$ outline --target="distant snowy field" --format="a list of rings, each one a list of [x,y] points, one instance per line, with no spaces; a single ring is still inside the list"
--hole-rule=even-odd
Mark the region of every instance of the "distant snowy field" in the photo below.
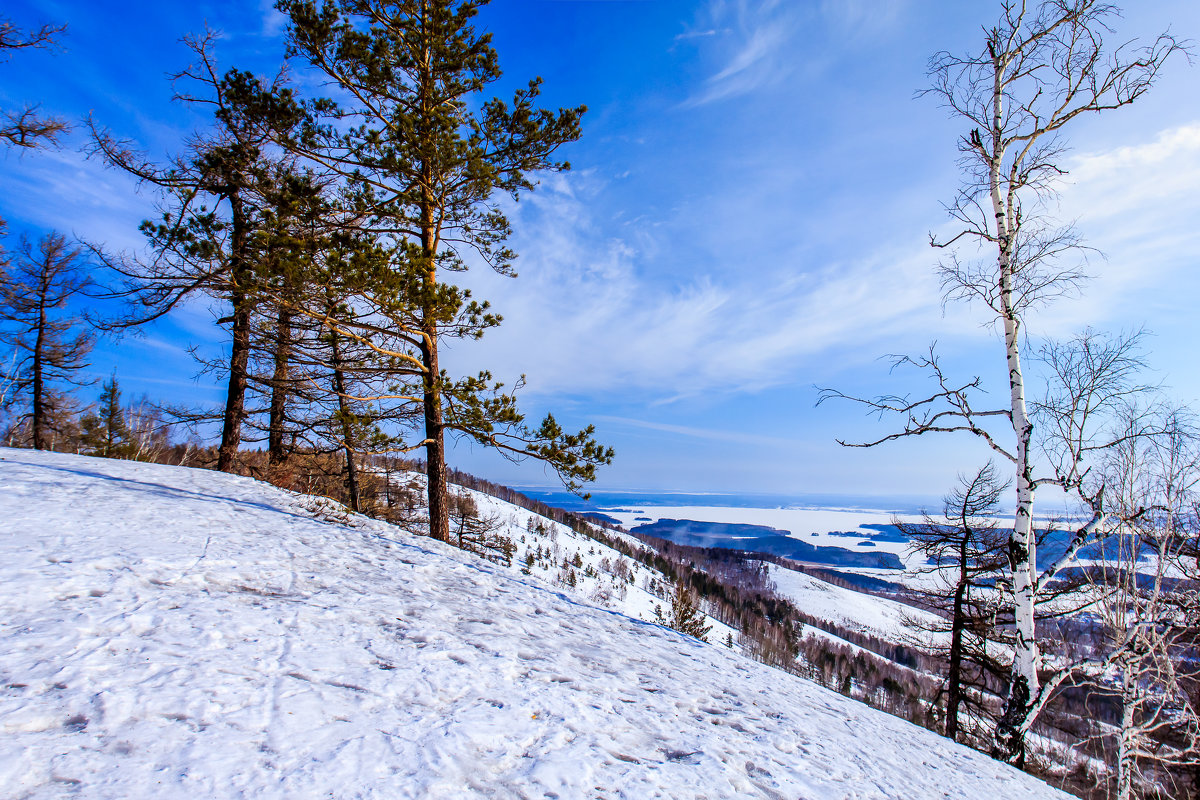
[[[0,448],[0,798],[714,798],[1050,798],[1066,796],[1021,773],[914,726],[728,651],[588,603],[540,580],[372,521],[345,515],[328,503],[212,472]]]
[[[879,510],[726,507],[722,506],[656,506],[604,510],[604,514],[620,520],[622,526],[628,529],[660,519],[687,519],[707,522],[740,523],[764,526],[789,532],[809,544],[854,549],[859,541],[865,541],[878,531],[863,527],[868,524],[891,524],[897,515]],[[908,567],[913,558],[906,543],[877,541],[872,549],[897,554]],[[920,516],[900,515],[900,520],[907,522],[920,522]],[[861,538],[830,535],[834,532],[859,533]],[[882,571],[883,575],[896,573],[890,571]],[[918,559],[913,563],[920,563],[924,559]]]

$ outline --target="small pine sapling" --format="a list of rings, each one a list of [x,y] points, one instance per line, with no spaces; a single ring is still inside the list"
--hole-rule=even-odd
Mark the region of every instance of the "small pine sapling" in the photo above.
[[[711,625],[705,624],[705,617],[700,610],[693,592],[682,578],[676,583],[672,601],[670,627],[682,633],[707,642],[707,636],[711,629]]]

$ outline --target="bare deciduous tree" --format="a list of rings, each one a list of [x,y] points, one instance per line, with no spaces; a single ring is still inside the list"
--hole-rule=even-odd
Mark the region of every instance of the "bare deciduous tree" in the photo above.
[[[69,126],[64,120],[54,117],[41,115],[38,104],[26,104],[19,110],[0,112],[0,141],[9,146],[29,149],[56,145]],[[45,24],[35,30],[23,31],[7,19],[0,18],[0,61],[6,60],[12,51],[24,49],[42,49],[54,46],[59,36],[66,31],[66,24]]]
[[[926,566],[917,570],[932,577],[932,583],[917,592],[922,604],[930,606],[944,618],[944,623],[931,626],[927,617],[915,617],[908,623],[927,634],[950,635],[948,644],[934,646],[947,663],[945,736],[956,740],[960,733],[960,711],[974,719],[983,719],[983,698],[992,688],[995,676],[1002,673],[1006,662],[998,656],[995,627],[1000,599],[993,583],[1005,566],[1004,545],[1005,533],[998,529],[999,500],[1010,484],[1001,480],[992,461],[971,475],[961,476],[959,485],[945,498],[942,516],[939,520],[927,515],[921,524],[894,522],[909,539],[915,551],[926,557]],[[926,634],[918,643],[928,648],[929,644]]]
[[[27,410],[21,415],[28,420],[33,448],[50,449],[52,434],[58,430],[70,399],[61,389],[64,384],[81,385],[90,382],[79,377],[78,373],[89,365],[87,359],[94,342],[93,334],[84,328],[82,316],[64,311],[72,299],[93,290],[96,286],[82,267],[82,250],[71,246],[61,234],[54,233],[43,236],[36,249],[26,240],[22,240],[14,266],[9,275],[0,274],[0,342],[13,348],[19,356],[9,404],[26,400]]]
[[[1125,440],[1108,454],[1107,482],[1112,513],[1121,521],[1116,533],[1104,543],[1103,559],[1090,573],[1093,591],[1101,598],[1093,611],[1107,639],[1106,653],[1075,668],[1085,681],[1116,695],[1121,714],[1115,735],[1116,794],[1124,800],[1158,786],[1174,796],[1175,769],[1194,765],[1200,757],[1200,673],[1195,654],[1200,637],[1200,594],[1194,569],[1197,537],[1196,496],[1200,481],[1200,438],[1191,415],[1180,409],[1166,409],[1156,435]]]
[[[1007,547],[1014,603],[1015,653],[1004,711],[996,731],[997,752],[1009,761],[1023,762],[1025,735],[1049,697],[1037,635],[1035,607],[1038,595],[1086,544],[1105,531],[1109,521],[1102,482],[1089,482],[1088,460],[1115,440],[1106,437],[1106,414],[1138,386],[1129,369],[1131,344],[1090,334],[1043,354],[1056,387],[1038,410],[1052,423],[1050,432],[1037,429],[1028,396],[1024,346],[1029,312],[1082,287],[1080,239],[1070,227],[1056,224],[1047,206],[1063,173],[1064,129],[1080,116],[1114,110],[1137,101],[1152,86],[1165,62],[1183,46],[1167,33],[1145,46],[1105,46],[1117,8],[1097,0],[1003,0],[998,23],[986,29],[983,51],[965,56],[942,52],[931,58],[932,93],[968,130],[959,141],[964,184],[947,210],[961,228],[946,240],[931,237],[932,246],[949,249],[940,269],[946,299],[978,303],[1002,332],[1009,398],[1004,407],[983,409],[971,403],[980,379],[956,383],[945,375],[935,356],[901,361],[930,371],[939,390],[920,401],[890,396],[864,401],[871,411],[901,415],[903,430],[879,441],[936,432],[969,432],[1011,463],[1015,474],[1015,516]],[[1044,486],[1057,486],[1084,499],[1093,513],[1075,533],[1064,557],[1039,571],[1034,515],[1035,492]],[[1052,465],[1050,475],[1034,475],[1040,443]],[[1088,349],[1104,349],[1107,358],[1092,358]],[[822,399],[845,395],[827,391]]]

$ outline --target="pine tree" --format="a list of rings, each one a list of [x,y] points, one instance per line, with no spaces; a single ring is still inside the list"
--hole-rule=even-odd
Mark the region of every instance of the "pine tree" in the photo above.
[[[681,577],[676,583],[671,602],[671,617],[668,624],[672,628],[685,634],[707,642],[707,636],[711,629],[711,625],[705,624],[705,616],[700,611],[694,594]]]
[[[999,500],[1010,484],[1001,480],[992,461],[971,476],[960,477],[960,484],[946,496],[941,520],[926,516],[922,524],[894,523],[910,541],[915,552],[926,556],[926,565],[917,571],[930,577],[930,583],[914,591],[924,605],[941,613],[931,629],[928,616],[915,618],[909,623],[935,634],[950,633],[948,648],[935,647],[947,662],[945,736],[957,740],[960,729],[960,711],[986,714],[986,703],[981,700],[990,693],[989,678],[1002,678],[1007,667],[997,655],[995,645],[997,616],[996,581],[1005,569],[1007,533],[998,529]],[[921,636],[922,647],[928,646],[929,637]]]
[[[221,471],[233,471],[245,421],[253,313],[262,301],[257,286],[264,278],[255,239],[271,218],[264,213],[284,156],[271,146],[277,130],[299,125],[302,114],[281,77],[268,84],[249,73],[235,69],[218,76],[213,49],[215,33],[183,40],[198,57],[199,65],[173,76],[177,82],[188,81],[197,93],[180,92],[176,98],[213,111],[214,129],[190,141],[188,151],[166,166],[151,163],[109,132],[91,124],[95,151],[111,166],[161,190],[165,202],[161,220],[145,220],[141,226],[154,256],[147,262],[93,248],[97,256],[117,275],[119,286],[112,295],[128,300],[131,310],[126,319],[109,323],[115,330],[158,320],[196,292],[206,294],[228,304],[231,313],[220,322],[230,325],[231,348],[224,368],[228,375],[217,466]]]
[[[397,374],[406,384],[391,395],[418,397],[423,427],[431,537],[447,541],[450,534],[445,455],[447,433],[464,435],[515,458],[532,457],[550,464],[572,490],[593,479],[596,466],[611,462],[612,451],[597,444],[591,427],[570,435],[549,415],[537,429],[527,426],[512,394],[486,372],[453,380],[440,366],[441,343],[452,338],[476,339],[501,319],[463,290],[446,281],[446,273],[466,269],[468,259],[477,258],[502,274],[511,275],[515,253],[505,245],[511,225],[493,203],[496,193],[516,196],[533,188],[530,173],[569,168],[552,157],[557,148],[578,138],[582,107],[554,112],[535,108],[540,80],[515,93],[511,107],[486,91],[501,76],[489,35],[479,34],[470,24],[482,2],[475,0],[330,0],[319,7],[311,0],[280,0],[278,7],[290,17],[290,51],[306,58],[357,103],[345,110],[329,99],[311,105],[328,115],[331,124],[291,139],[291,146],[346,180],[346,219],[389,242],[394,256],[387,272],[369,283],[368,300],[394,333],[406,339],[413,356],[398,356]],[[380,326],[347,326],[344,332],[366,338]],[[348,117],[357,121],[350,130],[336,122]]]
[[[133,449],[130,442],[129,429],[125,419],[125,412],[121,405],[121,391],[114,373],[103,385],[96,412],[85,415],[81,422],[81,444],[86,453],[109,458],[126,458]]]

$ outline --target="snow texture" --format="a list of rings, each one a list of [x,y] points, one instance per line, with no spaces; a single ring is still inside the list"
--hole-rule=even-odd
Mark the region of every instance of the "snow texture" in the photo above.
[[[750,798],[1049,798],[1065,796],[1034,779],[914,726],[729,651],[582,601],[540,580],[342,511],[327,501],[293,495],[253,481],[199,470],[0,449],[0,796],[7,798]]]
[[[811,616],[832,622],[842,627],[894,643],[905,643],[918,640],[942,644],[948,642],[948,635],[940,633],[932,634],[909,625],[908,621],[920,622],[926,629],[935,630],[945,625],[945,621],[930,612],[892,600],[833,585],[809,575],[768,563],[770,578],[775,584],[779,595],[791,601],[795,606]]]

